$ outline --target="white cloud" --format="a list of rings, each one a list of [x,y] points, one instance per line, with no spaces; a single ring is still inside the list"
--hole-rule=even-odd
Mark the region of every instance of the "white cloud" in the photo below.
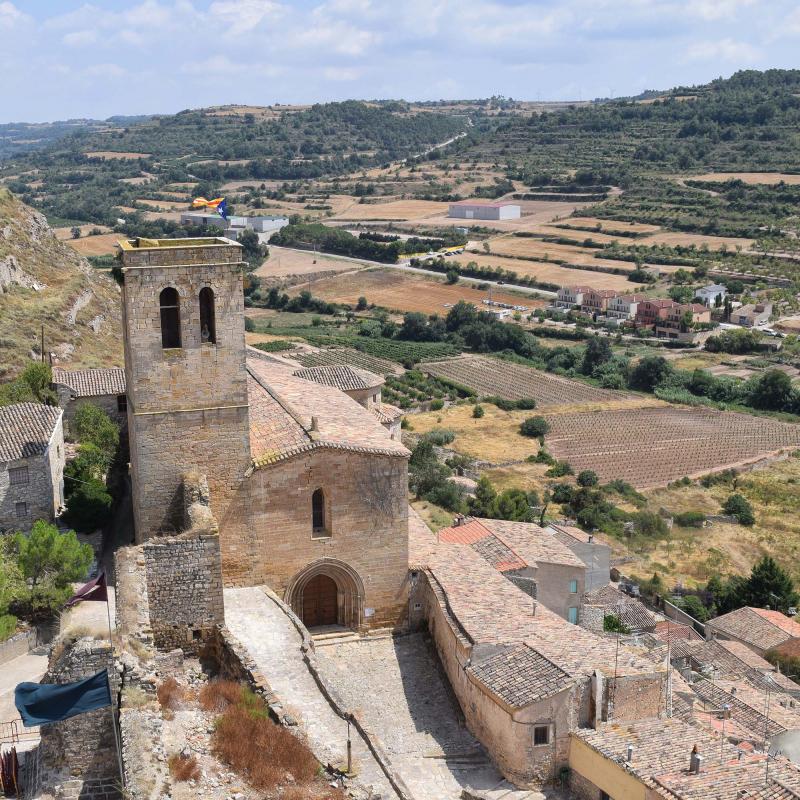
[[[0,2],[0,27],[9,28],[24,19],[25,15],[11,2],[6,1],[4,2]]]
[[[733,62],[743,66],[756,62],[761,54],[760,50],[746,42],[734,41],[731,37],[718,40],[709,40],[695,42],[689,45],[684,54],[684,59],[689,62],[698,61],[722,61]]]
[[[361,71],[355,68],[341,67],[327,67],[323,69],[323,75],[326,80],[335,81],[356,81],[361,75]]]
[[[252,31],[259,26],[266,20],[274,20],[280,18],[284,10],[282,5],[271,0],[215,0],[209,8],[209,14],[212,20],[229,26],[226,32],[235,35]]]
[[[78,30],[65,34],[62,38],[63,43],[70,47],[82,47],[93,44],[97,41],[97,35],[96,31],[90,30]]]

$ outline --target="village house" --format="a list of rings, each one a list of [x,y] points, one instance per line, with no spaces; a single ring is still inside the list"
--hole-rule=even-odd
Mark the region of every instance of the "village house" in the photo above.
[[[734,324],[746,327],[755,327],[765,325],[768,323],[772,314],[773,306],[771,303],[758,303],[756,304],[749,304],[741,306],[732,312],[730,321]]]
[[[630,294],[626,295],[616,295],[608,300],[606,314],[609,320],[615,320],[620,323],[634,319],[637,311],[638,305],[646,299],[645,295],[637,294]]]
[[[610,569],[611,547],[596,534],[588,533],[577,527],[564,523],[550,524],[547,528],[561,543],[565,545],[582,560],[586,568],[584,584],[586,592],[609,584]]]
[[[645,300],[638,304],[635,316],[635,323],[638,328],[655,328],[659,321],[665,318],[668,310],[680,305],[674,301],[667,299],[661,299],[659,300]]]
[[[114,421],[123,426],[127,424],[127,406],[125,370],[117,367],[80,370],[65,370],[57,367],[52,369],[52,384],[57,393],[60,405],[64,410],[65,426],[69,434],[69,426],[78,408],[88,403],[101,407]]]
[[[241,246],[222,237],[209,239],[133,240],[122,242],[123,324],[133,507],[137,543],[175,534],[182,528],[187,480],[202,476],[207,486],[209,512],[218,526],[222,576],[227,585],[268,585],[282,596],[308,628],[338,624],[361,632],[373,627],[398,627],[406,624],[408,559],[407,451],[372,412],[337,388],[292,375],[294,368],[275,360],[248,358],[244,340],[243,269]]]
[[[727,287],[721,284],[712,284],[699,288],[695,293],[695,297],[703,304],[709,307],[719,307],[723,304],[727,294]]]
[[[596,315],[600,316],[605,315],[608,304],[611,299],[617,296],[616,292],[612,290],[601,290],[589,289],[584,291],[581,303],[581,312],[590,315]]]
[[[586,566],[580,558],[549,531],[531,523],[475,518],[462,518],[453,526],[439,530],[439,541],[468,545],[499,572],[554,613],[574,624],[578,624],[580,602],[585,586]]]
[[[324,385],[335,387],[346,394],[375,415],[381,423],[389,432],[392,439],[399,440],[401,435],[400,429],[403,413],[400,409],[390,404],[382,402],[382,388],[385,382],[383,377],[362,369],[346,365],[313,367],[296,370],[293,374],[297,377]]]
[[[778,611],[751,607],[743,607],[712,619],[706,623],[706,638],[726,639],[740,642],[746,645],[761,657],[768,651],[791,640],[800,638],[800,625],[791,618]]]
[[[711,310],[705,306],[697,303],[681,304],[677,303],[663,308],[656,321],[655,330],[657,336],[673,339],[689,338],[694,335],[693,326],[698,324],[711,322]]]
[[[582,305],[584,293],[592,291],[590,287],[582,286],[574,286],[570,287],[566,286],[558,289],[554,305],[558,308],[569,310]]]
[[[642,602],[625,594],[612,585],[608,584],[586,593],[583,599],[583,604],[581,610],[581,626],[598,633],[603,633],[606,616],[618,619],[631,633],[653,632],[656,627],[656,619],[647,609]]]
[[[663,705],[665,670],[624,645],[572,625],[531,598],[506,578],[470,545],[438,542],[422,522],[409,525],[411,541],[412,622],[426,625],[471,731],[483,743],[505,775],[521,785],[537,785],[556,778],[569,761],[570,733],[584,726],[596,726],[609,719],[620,722],[658,715]]]
[[[65,459],[63,429],[63,413],[60,408],[36,403],[19,403],[0,408],[0,430],[4,434],[0,439],[0,532],[27,530],[38,520],[52,521],[64,504],[63,474]]]
[[[759,800],[794,800],[800,796],[800,772],[789,760],[779,756],[772,756],[767,770],[767,754],[737,747],[696,725],[674,717],[665,719],[645,719],[627,724],[610,721],[593,729],[580,729],[572,732],[569,756],[569,785],[577,800],[608,800],[613,797],[628,800],[737,800],[744,798]]]

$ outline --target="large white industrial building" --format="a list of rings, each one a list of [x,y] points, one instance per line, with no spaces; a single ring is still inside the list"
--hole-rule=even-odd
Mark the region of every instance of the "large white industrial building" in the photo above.
[[[468,200],[449,204],[448,216],[452,218],[488,220],[518,219],[521,215],[520,205],[503,201],[487,202]]]
[[[256,216],[240,216],[232,215],[226,220],[215,212],[186,212],[181,214],[180,221],[182,225],[213,227],[221,229],[229,238],[238,238],[239,234],[245,230],[252,230],[258,233],[271,233],[289,224],[289,217],[272,215]]]

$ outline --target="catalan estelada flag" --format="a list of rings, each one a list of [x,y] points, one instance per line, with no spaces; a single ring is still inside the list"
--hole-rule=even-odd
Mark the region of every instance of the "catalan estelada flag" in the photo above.
[[[192,201],[191,208],[210,208],[215,210],[225,219],[227,219],[227,206],[225,198],[223,197],[208,200],[207,198],[199,197]]]

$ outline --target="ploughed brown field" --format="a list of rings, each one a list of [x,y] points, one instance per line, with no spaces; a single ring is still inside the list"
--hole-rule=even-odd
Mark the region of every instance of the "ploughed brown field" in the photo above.
[[[100,151],[92,151],[84,153],[86,156],[92,158],[100,158],[104,160],[110,159],[129,160],[133,160],[141,158],[147,158],[150,154],[146,153],[130,152]]]
[[[125,238],[125,234],[115,233],[101,234],[103,235],[87,236],[77,239],[68,239],[64,242],[82,256],[92,256],[111,255],[116,252],[116,244],[121,240]]]
[[[488,292],[476,289],[478,285],[464,281],[451,285],[437,279],[395,268],[369,268],[318,279],[295,287],[295,293],[307,288],[314,296],[333,302],[355,304],[360,296],[365,296],[369,303],[404,312],[412,311],[443,316],[461,299],[483,308],[482,300],[488,299]],[[545,302],[520,293],[493,290],[492,295],[493,300],[514,305],[525,305],[529,310],[545,306]]]

